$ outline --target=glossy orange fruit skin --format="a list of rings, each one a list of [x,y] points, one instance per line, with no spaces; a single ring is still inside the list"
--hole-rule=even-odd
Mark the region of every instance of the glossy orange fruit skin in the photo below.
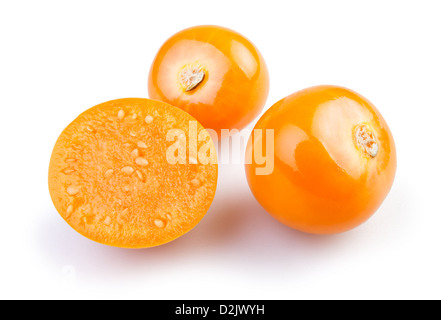
[[[165,42],[155,57],[150,70],[148,84],[148,90],[150,98],[163,101],[178,107],[186,111],[196,118],[205,128],[215,130],[219,134],[221,129],[242,129],[257,117],[262,110],[268,97],[269,87],[269,75],[264,59],[256,47],[247,39],[235,31],[217,26],[196,26],[182,31],[174,35]],[[186,91],[179,79],[181,71],[188,66],[199,66],[205,74],[204,79],[192,90]]]
[[[274,129],[274,171],[268,175],[257,175],[255,169],[259,167],[254,159],[246,164],[246,173],[249,185],[256,198],[265,209],[278,220],[288,226],[304,232],[316,234],[330,234],[339,233],[352,229],[367,220],[380,206],[390,190],[395,176],[397,163],[395,146],[391,131],[380,113],[368,100],[357,93],[345,88],[334,86],[317,86],[300,91],[279,101],[268,110],[256,124],[255,129]],[[378,152],[369,154],[357,141],[359,125],[369,129],[377,141]],[[256,142],[251,137],[246,150],[252,153]],[[263,139],[263,151],[267,142]]]

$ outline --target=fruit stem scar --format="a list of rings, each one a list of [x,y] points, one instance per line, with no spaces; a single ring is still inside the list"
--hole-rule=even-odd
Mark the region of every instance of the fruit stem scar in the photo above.
[[[372,158],[374,158],[378,155],[379,149],[379,145],[376,138],[373,130],[366,124],[360,124],[355,127],[353,133],[355,142],[357,147]]]
[[[180,71],[179,76],[179,82],[186,92],[188,92],[194,89],[204,80],[205,76],[205,72],[202,67],[201,65],[188,65],[190,66],[186,66]]]

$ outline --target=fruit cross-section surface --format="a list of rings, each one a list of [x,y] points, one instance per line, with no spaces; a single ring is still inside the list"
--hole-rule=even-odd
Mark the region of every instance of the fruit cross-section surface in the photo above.
[[[207,131],[192,117],[180,109],[162,102],[145,99],[132,98],[110,101],[96,106],[83,113],[64,130],[55,145],[50,163],[49,176],[49,187],[51,196],[56,208],[65,221],[81,234],[97,242],[113,246],[128,248],[142,248],[160,245],[175,239],[192,229],[203,217],[209,208],[214,197],[217,183],[217,158],[213,143]],[[178,161],[174,158],[179,152],[183,156]]]

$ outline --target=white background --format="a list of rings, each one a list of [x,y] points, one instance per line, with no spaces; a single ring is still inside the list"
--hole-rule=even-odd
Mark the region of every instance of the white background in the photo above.
[[[439,1],[164,1],[10,1],[0,0],[0,137],[1,141],[0,208],[0,298],[66,298],[225,299],[328,299],[441,298],[441,209],[440,165],[441,109],[441,9]],[[147,77],[150,64],[157,50],[168,37],[184,28],[200,24],[216,24],[234,29],[253,41],[266,59],[271,77],[271,90],[266,109],[281,98],[305,87],[321,84],[334,84],[349,87],[370,99],[380,110],[390,126],[396,141],[398,153],[398,171],[392,191],[376,215],[361,227],[347,233],[333,236],[313,236],[300,233],[283,226],[262,210],[249,191],[242,165],[221,165],[218,192],[209,213],[194,230],[174,242],[160,247],[135,251],[102,246],[80,236],[63,221],[52,205],[47,188],[47,170],[52,148],[59,134],[80,112],[101,102],[121,97],[147,97]]]

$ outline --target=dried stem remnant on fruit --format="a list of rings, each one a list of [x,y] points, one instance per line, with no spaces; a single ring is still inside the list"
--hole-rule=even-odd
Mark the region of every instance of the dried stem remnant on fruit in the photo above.
[[[379,149],[378,143],[373,131],[369,126],[365,124],[361,124],[356,127],[354,131],[354,138],[357,145],[364,153],[368,154],[371,158],[375,158],[377,156]]]
[[[182,70],[181,71],[179,75],[179,80],[186,92],[190,91],[195,88],[202,82],[205,77],[205,73],[202,67],[203,66],[198,65],[196,66],[188,66],[186,67]]]

